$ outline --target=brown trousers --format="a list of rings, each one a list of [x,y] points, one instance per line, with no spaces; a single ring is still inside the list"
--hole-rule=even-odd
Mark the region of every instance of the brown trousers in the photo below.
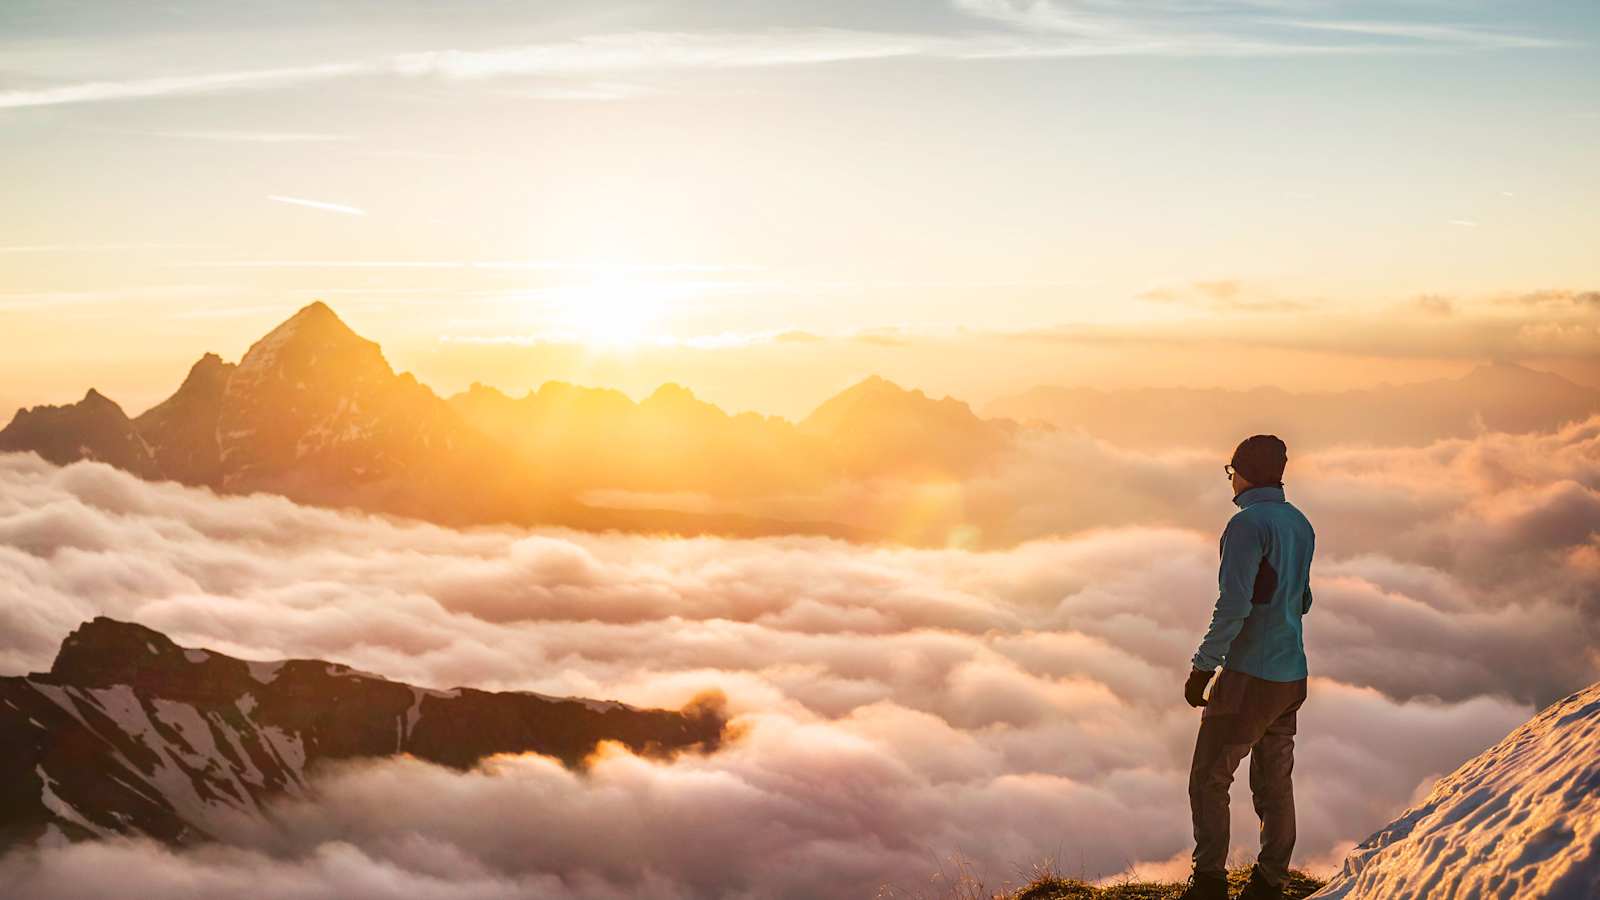
[[[1204,708],[1191,768],[1189,791],[1196,847],[1192,858],[1195,873],[1225,873],[1230,838],[1229,790],[1242,757],[1250,754],[1250,782],[1254,806],[1261,823],[1258,864],[1262,876],[1271,884],[1282,885],[1287,879],[1296,833],[1292,780],[1294,736],[1296,732],[1296,714],[1306,697],[1306,679],[1277,683],[1225,668],[1218,675]]]

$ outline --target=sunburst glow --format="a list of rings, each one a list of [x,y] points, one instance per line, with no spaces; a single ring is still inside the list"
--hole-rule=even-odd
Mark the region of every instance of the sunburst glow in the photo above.
[[[601,269],[589,281],[562,289],[557,315],[557,330],[566,336],[590,346],[616,349],[633,347],[652,339],[666,304],[666,292],[662,285],[638,280],[621,269]]]

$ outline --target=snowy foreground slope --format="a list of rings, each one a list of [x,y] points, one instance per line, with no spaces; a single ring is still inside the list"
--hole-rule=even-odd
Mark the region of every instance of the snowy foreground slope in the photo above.
[[[75,839],[131,833],[178,844],[207,839],[207,824],[218,814],[260,815],[274,795],[303,795],[312,788],[309,774],[326,761],[404,755],[463,769],[494,753],[537,752],[577,766],[603,740],[615,740],[641,753],[716,749],[725,723],[714,703],[693,703],[681,710],[641,709],[617,702],[564,698],[524,692],[493,693],[463,688],[440,691],[415,687],[318,660],[248,662],[205,650],[180,648],[159,631],[98,617],[68,635],[50,672],[0,679],[0,850],[52,833]]]
[[[1329,900],[1487,900],[1595,900],[1600,897],[1600,685],[1596,684],[1553,705],[1439,782],[1425,800],[1352,850],[1341,872],[1313,897]]]

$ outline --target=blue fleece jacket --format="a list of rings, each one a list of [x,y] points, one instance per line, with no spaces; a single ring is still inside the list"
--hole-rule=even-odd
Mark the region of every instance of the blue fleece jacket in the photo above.
[[[1232,501],[1241,509],[1230,518],[1220,539],[1219,595],[1208,631],[1192,659],[1193,668],[1208,672],[1220,666],[1271,681],[1293,681],[1308,677],[1303,643],[1302,616],[1308,612],[1313,601],[1308,579],[1316,535],[1306,517],[1285,499],[1282,485],[1262,485],[1241,492]]]

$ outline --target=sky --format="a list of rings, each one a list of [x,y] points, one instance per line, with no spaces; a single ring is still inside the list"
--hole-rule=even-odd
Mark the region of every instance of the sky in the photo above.
[[[922,0],[918,2],[166,3],[12,1],[0,8],[0,155],[7,201],[0,223],[0,403],[68,402],[93,384],[136,413],[166,395],[203,351],[236,359],[251,341],[308,300],[322,297],[405,368],[445,391],[479,380],[520,389],[554,377],[645,392],[674,379],[725,405],[796,415],[871,370],[977,399],[1050,381],[1332,387],[1456,374],[1487,356],[1510,355],[1600,385],[1600,260],[1593,252],[1600,187],[1599,14],[1591,3],[1283,0]],[[1063,331],[1091,336],[1064,354],[1059,344],[1023,354],[993,336]]]

